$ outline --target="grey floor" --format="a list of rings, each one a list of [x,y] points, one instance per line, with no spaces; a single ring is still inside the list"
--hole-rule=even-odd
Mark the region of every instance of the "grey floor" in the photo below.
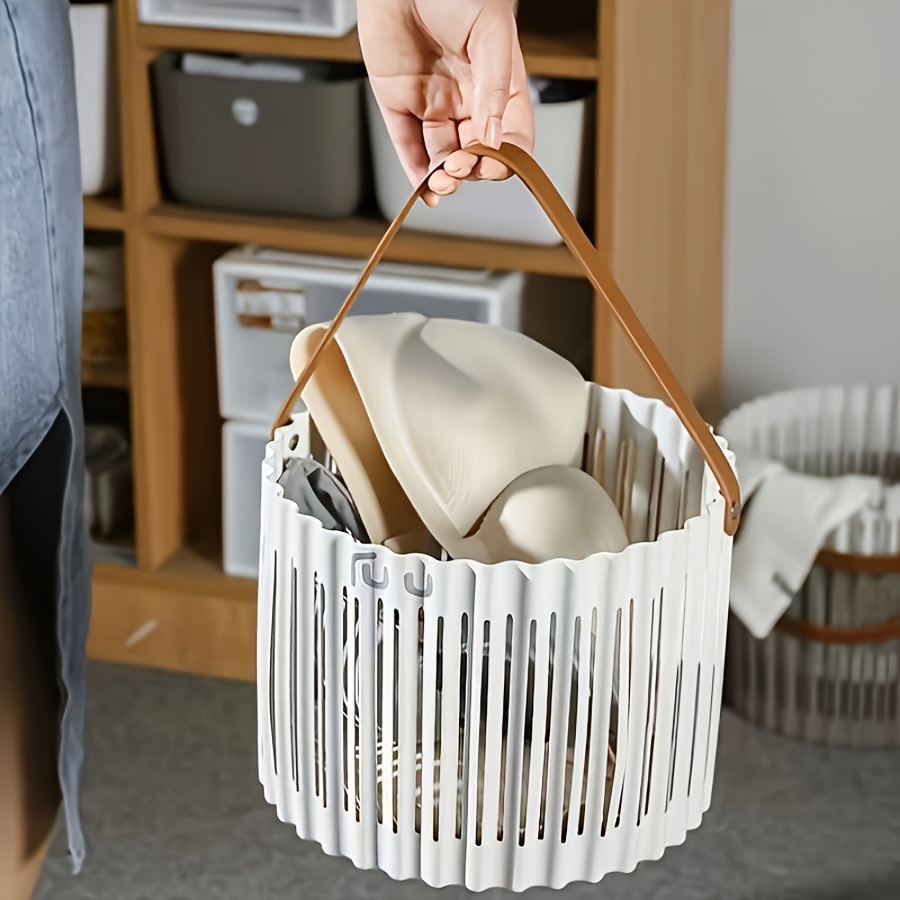
[[[378,872],[360,872],[343,860],[326,857],[315,845],[302,843],[263,800],[255,772],[255,694],[252,686],[95,665],[90,670],[88,765],[83,805],[91,852],[82,875],[71,877],[62,834],[58,835],[36,897],[40,900],[265,900],[280,898],[390,900],[456,900],[467,894],[461,890],[432,891],[416,883],[394,883]],[[683,846],[670,849],[660,862],[641,864],[634,874],[607,877],[599,886],[577,885],[560,892],[532,891],[526,898],[685,900],[898,900],[900,896],[900,753],[835,752],[797,744],[760,733],[726,712],[723,719],[713,804],[702,825]]]

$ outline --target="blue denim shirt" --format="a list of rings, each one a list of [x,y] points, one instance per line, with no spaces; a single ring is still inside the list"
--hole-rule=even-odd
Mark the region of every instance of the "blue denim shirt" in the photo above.
[[[59,770],[72,857],[77,872],[86,852],[78,814],[78,790],[83,751],[85,645],[90,612],[90,557],[83,510],[83,432],[80,387],[80,356],[83,228],[79,148],[68,0],[0,0],[0,492],[4,492],[48,434],[52,425],[62,417],[71,434],[59,463],[67,474],[63,494],[34,501],[61,503],[62,525],[55,556],[58,561],[55,583],[61,687],[64,705],[61,721]],[[28,540],[58,540],[35,533]]]

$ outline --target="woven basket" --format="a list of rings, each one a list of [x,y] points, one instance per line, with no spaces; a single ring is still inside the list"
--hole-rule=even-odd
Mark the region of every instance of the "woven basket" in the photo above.
[[[884,512],[866,510],[834,532],[788,612],[766,639],[757,641],[733,616],[729,628],[727,696],[739,714],[767,729],[794,738],[836,746],[900,748],[900,521]],[[852,473],[878,475],[893,483],[900,477],[900,389],[863,387],[804,390],[782,393],[744,406],[724,420],[720,429],[732,442],[739,442],[798,471],[831,476]]]

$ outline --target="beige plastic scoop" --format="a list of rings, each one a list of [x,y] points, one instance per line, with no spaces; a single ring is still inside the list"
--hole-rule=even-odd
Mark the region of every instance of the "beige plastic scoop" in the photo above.
[[[302,394],[324,440],[338,464],[373,540],[420,532],[422,524],[452,556],[495,562],[464,541],[497,497],[515,480],[531,470],[580,465],[586,423],[588,386],[572,364],[521,334],[477,323],[429,319],[414,313],[349,318]],[[300,373],[321,340],[322,326],[312,326],[297,336],[291,355],[292,370]]]
[[[337,463],[372,542],[386,544],[397,552],[429,552],[433,545],[433,539],[404,492],[385,458],[339,346],[332,343],[320,359],[316,376],[306,387],[303,398],[321,436]],[[291,365],[295,375],[319,345],[326,329],[326,325],[313,325],[298,334],[292,346]]]

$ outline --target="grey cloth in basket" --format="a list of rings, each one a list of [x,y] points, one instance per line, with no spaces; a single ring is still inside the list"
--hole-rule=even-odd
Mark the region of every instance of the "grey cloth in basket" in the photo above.
[[[359,541],[368,543],[368,538],[352,498],[340,479],[312,458],[298,457],[289,460],[278,482],[284,490],[285,497],[297,504],[301,514],[308,515],[318,519],[326,529],[346,532]]]

